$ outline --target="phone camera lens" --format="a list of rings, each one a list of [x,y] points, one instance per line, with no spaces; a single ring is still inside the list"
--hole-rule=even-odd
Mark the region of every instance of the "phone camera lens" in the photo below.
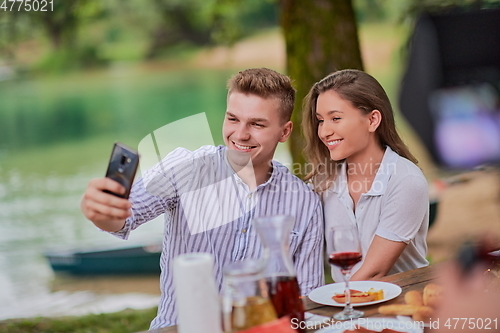
[[[123,173],[123,169],[124,168],[120,167],[118,168],[118,172]]]

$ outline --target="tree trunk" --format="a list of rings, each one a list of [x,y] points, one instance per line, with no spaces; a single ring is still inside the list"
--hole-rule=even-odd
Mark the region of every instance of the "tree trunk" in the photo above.
[[[305,160],[302,153],[305,145],[304,139],[300,128],[301,122],[302,101],[313,84],[333,71],[348,68],[363,69],[355,16],[351,0],[280,0],[281,14],[281,24],[285,38],[287,58],[286,68],[288,74],[294,81],[294,85],[297,90],[297,97],[292,118],[295,128],[290,138],[290,147],[293,163],[291,171],[299,177],[303,177],[309,171],[305,169]]]

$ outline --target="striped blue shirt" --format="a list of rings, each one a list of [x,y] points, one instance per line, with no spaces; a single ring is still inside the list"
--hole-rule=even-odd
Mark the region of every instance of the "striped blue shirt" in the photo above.
[[[322,208],[318,196],[305,184],[280,163],[272,161],[272,173],[269,180],[252,190],[241,180],[227,161],[225,146],[204,146],[194,152],[181,148],[176,149],[155,166],[146,172],[133,186],[130,198],[132,205],[132,216],[127,219],[124,228],[114,234],[126,240],[130,231],[162,214],[165,218],[163,245],[160,265],[162,271],[160,279],[161,296],[157,316],[151,324],[151,329],[168,326],[176,324],[176,314],[172,271],[173,259],[180,254],[194,252],[207,252],[213,254],[215,263],[214,271],[217,284],[221,289],[222,283],[222,268],[229,263],[247,258],[259,258],[261,254],[261,245],[260,240],[250,221],[257,217],[275,215],[291,215],[296,217],[290,240],[290,249],[302,295],[306,295],[313,289],[324,284],[323,269],[323,238],[324,234]]]

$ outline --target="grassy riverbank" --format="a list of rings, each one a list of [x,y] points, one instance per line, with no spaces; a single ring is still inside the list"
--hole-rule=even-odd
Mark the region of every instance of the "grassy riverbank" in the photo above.
[[[4,321],[0,321],[0,332],[3,333],[95,333],[119,333],[144,331],[148,329],[151,321],[156,314],[157,308],[143,310],[126,310],[115,313],[86,315],[81,317],[39,318],[15,319]]]

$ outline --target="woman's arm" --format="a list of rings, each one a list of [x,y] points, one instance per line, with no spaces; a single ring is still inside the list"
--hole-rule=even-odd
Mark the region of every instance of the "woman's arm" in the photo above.
[[[389,185],[385,194],[380,215],[380,221],[372,241],[368,249],[362,264],[358,271],[353,276],[353,280],[366,280],[387,275],[405,249],[408,244],[417,237],[420,238],[416,241],[421,243],[422,231],[419,235],[419,230],[424,227],[427,231],[428,217],[427,213],[429,205],[427,185],[425,178],[412,175],[398,179],[393,179],[393,183]]]
[[[376,235],[375,235],[366,255],[364,262],[357,272],[352,276],[351,280],[368,280],[387,275],[390,270],[405,248],[407,244],[403,242],[388,240]]]

